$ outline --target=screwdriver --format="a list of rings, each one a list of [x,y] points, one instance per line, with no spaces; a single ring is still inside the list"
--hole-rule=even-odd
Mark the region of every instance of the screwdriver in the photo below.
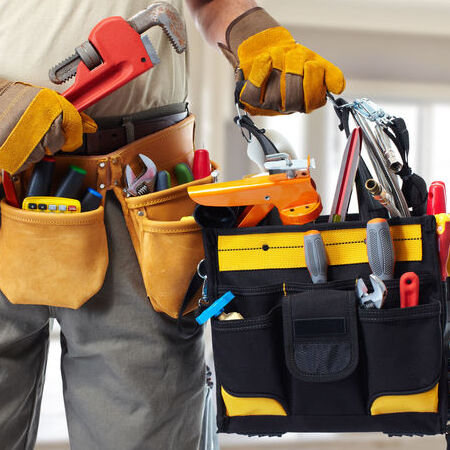
[[[436,229],[438,240],[438,247],[440,263],[441,275],[441,280],[445,281],[448,276],[449,276],[447,266],[449,257],[450,243],[450,214],[441,213],[435,215],[437,228]]]
[[[312,280],[313,284],[323,283],[327,283],[327,271],[328,265],[326,252],[323,240],[319,231],[315,230],[311,230],[304,234],[304,251],[306,264]]]
[[[389,226],[386,220],[387,219],[377,218],[369,221],[366,228],[367,237],[366,241],[369,264],[373,273],[383,280],[393,279],[394,274],[394,266],[395,262],[394,253],[394,248]]]
[[[416,273],[412,272],[407,272],[402,275],[400,279],[400,304],[401,308],[416,306],[419,304],[419,278]]]
[[[427,215],[434,215],[442,213],[446,213],[446,192],[445,183],[440,181],[433,181],[430,186],[429,189],[427,203]]]

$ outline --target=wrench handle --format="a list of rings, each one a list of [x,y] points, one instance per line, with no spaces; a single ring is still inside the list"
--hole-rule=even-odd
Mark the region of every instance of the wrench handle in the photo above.
[[[395,263],[393,241],[390,233],[390,229],[386,219],[378,218],[369,221],[367,225],[367,241],[366,239],[369,264],[373,273],[383,280],[393,279],[394,275],[394,267]]]
[[[326,252],[323,240],[319,231],[315,230],[311,230],[304,234],[304,251],[306,264],[312,280],[314,284],[327,282],[327,271],[328,265]]]

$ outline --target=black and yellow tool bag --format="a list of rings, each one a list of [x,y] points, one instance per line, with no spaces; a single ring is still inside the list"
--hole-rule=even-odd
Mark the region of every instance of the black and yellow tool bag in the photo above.
[[[218,427],[220,432],[254,435],[275,435],[287,432],[352,432],[379,431],[396,435],[421,435],[445,433],[447,417],[447,362],[444,338],[446,319],[446,289],[440,278],[435,217],[431,216],[389,219],[395,252],[395,278],[385,282],[388,292],[382,309],[362,309],[355,292],[355,279],[360,276],[369,284],[368,277],[371,272],[367,258],[366,223],[353,221],[333,224],[322,222],[300,226],[273,226],[233,229],[204,229],[208,299],[211,303],[229,290],[236,296],[224,311],[240,313],[244,319],[230,320],[211,319],[212,335],[217,386]],[[321,231],[329,262],[327,284],[313,284],[306,267],[303,246],[303,234],[312,228]],[[400,308],[399,278],[404,272],[414,271],[420,278],[419,306]]]

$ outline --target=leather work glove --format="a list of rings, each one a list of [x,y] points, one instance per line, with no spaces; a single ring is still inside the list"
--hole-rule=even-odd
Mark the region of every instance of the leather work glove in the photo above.
[[[236,18],[229,26],[226,32],[227,47],[219,43],[219,47],[236,70],[237,81],[245,81],[238,85],[239,101],[247,112],[254,115],[269,115],[288,114],[296,111],[308,113],[326,104],[326,90],[339,95],[345,89],[345,80],[341,70],[314,52],[296,42],[288,30],[282,27],[262,8],[256,7]]]
[[[47,88],[42,88],[20,82],[10,82],[0,78],[0,168],[12,174],[22,171],[43,158],[47,154],[53,154],[59,150],[72,151],[80,147],[83,141],[83,132],[92,133],[96,131],[97,127],[94,121],[86,114],[78,112],[72,104],[56,92]]]

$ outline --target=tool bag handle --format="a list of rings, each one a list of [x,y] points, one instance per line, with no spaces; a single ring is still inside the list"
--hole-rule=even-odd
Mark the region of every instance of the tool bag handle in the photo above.
[[[413,172],[408,163],[409,149],[409,134],[404,119],[394,117],[387,125],[389,130],[383,129],[386,134],[394,143],[401,157],[403,165],[402,169],[398,174],[402,179],[403,183],[402,188],[402,192],[407,202],[408,206],[412,207],[412,216],[418,216],[426,214],[427,191],[427,187],[423,178]],[[365,182],[372,177],[368,168],[363,159],[361,157],[355,181],[361,220],[366,221],[376,217],[387,218],[387,214],[384,208],[377,202],[372,197],[365,188]],[[340,131],[345,131],[347,138],[350,134],[349,120],[350,112],[348,108],[341,108],[349,103],[343,98],[332,99],[335,103],[334,108],[340,122],[339,127]]]
[[[373,177],[370,172],[362,157],[361,156],[359,163],[355,181],[359,209],[360,219],[365,222],[366,222],[374,218],[388,218],[387,210],[380,203],[375,200],[365,187],[365,182]],[[342,106],[349,104],[344,98],[338,98],[333,100],[335,104],[334,108],[335,112],[340,122],[338,126],[340,130],[345,132],[347,139],[350,135],[350,128],[349,124],[350,110],[347,108],[342,108]]]

